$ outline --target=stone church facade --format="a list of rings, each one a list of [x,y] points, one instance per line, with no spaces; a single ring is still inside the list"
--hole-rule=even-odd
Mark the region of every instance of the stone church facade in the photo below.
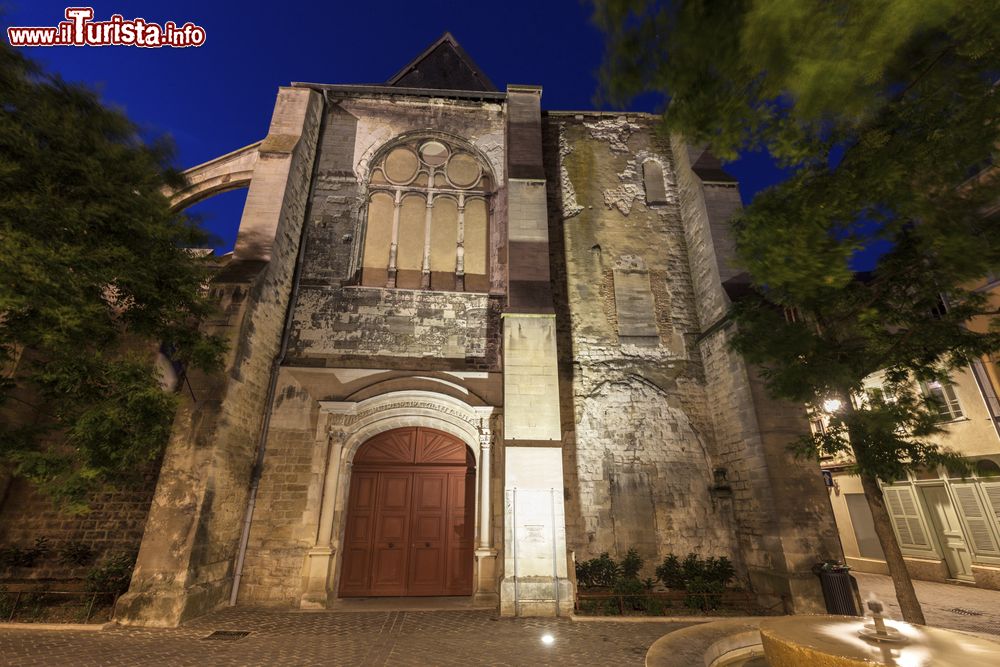
[[[188,171],[188,187],[171,195],[178,209],[228,188],[250,187],[235,249],[223,262],[210,288],[221,313],[208,327],[231,340],[225,374],[190,376],[191,393],[177,416],[150,508],[130,592],[119,601],[118,616],[126,624],[173,625],[227,603],[325,609],[346,596],[467,595],[508,615],[561,615],[573,612],[573,561],[637,548],[650,569],[668,553],[728,556],[765,605],[785,598],[796,612],[817,610],[821,602],[811,564],[842,553],[818,466],[791,457],[788,441],[807,427],[801,409],[768,399],[756,374],[728,346],[727,289],[737,278],[726,220],[740,205],[736,184],[709,154],[656,132],[657,118],[646,114],[542,111],[540,86],[510,86],[500,92],[447,34],[389,81],[375,86],[296,84],[280,89],[265,139]]]

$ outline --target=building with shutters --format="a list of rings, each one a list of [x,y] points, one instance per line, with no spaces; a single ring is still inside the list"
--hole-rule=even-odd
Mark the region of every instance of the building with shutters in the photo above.
[[[645,561],[644,577],[669,553],[729,557],[765,606],[785,604],[798,613],[823,609],[814,562],[841,556],[830,503],[817,464],[796,460],[786,446],[809,426],[802,408],[769,399],[756,372],[731,350],[727,286],[735,277],[727,219],[741,206],[736,182],[708,152],[657,132],[656,115],[545,110],[541,86],[495,86],[448,33],[382,85],[294,84],[279,89],[267,137],[187,171],[188,186],[169,194],[178,209],[225,190],[249,188],[236,243],[209,287],[220,314],[208,327],[231,341],[224,374],[190,374],[147,514],[131,588],[118,604],[119,621],[143,625],[174,625],[226,604],[326,609],[352,597],[460,596],[510,615],[563,615],[573,611],[575,561],[637,549]]]
[[[887,508],[911,576],[919,579],[944,582],[960,582],[990,589],[1000,589],[1000,399],[1000,365],[996,357],[986,357],[953,374],[951,383],[923,385],[920,390],[936,397],[940,406],[940,418],[946,430],[935,438],[938,443],[967,457],[973,472],[964,479],[943,470],[922,470],[883,487]],[[858,571],[888,573],[859,477],[847,474],[842,460],[823,462],[823,468],[831,474],[830,496],[847,564]],[[991,276],[978,288],[991,294],[994,301],[1000,306],[1000,279]],[[873,377],[866,384],[867,391],[881,391],[878,377]],[[972,322],[971,327],[987,327],[988,322]]]

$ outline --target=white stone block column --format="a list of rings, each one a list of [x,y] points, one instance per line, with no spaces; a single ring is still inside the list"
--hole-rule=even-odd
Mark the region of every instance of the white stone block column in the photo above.
[[[498,553],[493,544],[492,514],[493,510],[492,497],[492,480],[493,430],[490,424],[490,415],[494,411],[491,407],[476,409],[481,415],[479,431],[479,467],[478,472],[479,492],[477,546],[475,553],[477,563],[475,596],[481,601],[489,600],[495,602],[497,597],[496,562]]]
[[[300,599],[300,609],[326,608],[329,598],[333,579],[332,572],[335,550],[333,546],[334,516],[343,468],[349,477],[351,463],[343,461],[343,444],[346,438],[346,432],[335,429],[329,433],[326,455],[326,465],[323,478],[323,487],[315,543],[306,556],[303,593]]]
[[[553,315],[516,315],[507,313],[504,318],[505,375],[504,576],[501,586],[501,615],[550,616],[572,614],[574,595],[567,568],[561,433],[555,336],[555,319]]]
[[[567,575],[565,523],[563,501],[562,440],[556,338],[556,326],[549,271],[548,226],[545,173],[542,153],[540,88],[531,86],[508,86],[507,206],[508,216],[508,305],[503,317],[504,385],[504,572],[500,593],[502,615],[551,616],[572,614],[574,589]]]

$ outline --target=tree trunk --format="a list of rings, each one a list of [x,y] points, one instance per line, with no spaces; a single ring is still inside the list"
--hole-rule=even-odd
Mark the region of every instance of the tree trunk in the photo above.
[[[924,625],[925,619],[896,537],[889,514],[885,506],[884,496],[876,478],[870,475],[861,474],[861,480],[866,499],[873,518],[874,527],[883,551],[890,575],[892,579],[904,621]]]

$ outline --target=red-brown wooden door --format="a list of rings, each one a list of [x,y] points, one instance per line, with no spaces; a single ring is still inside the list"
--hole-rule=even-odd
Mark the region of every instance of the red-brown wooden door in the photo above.
[[[410,548],[408,585],[407,592],[411,595],[437,595],[444,594],[447,565],[446,533],[448,474],[428,473],[414,473],[412,520],[412,536]]]
[[[371,563],[371,594],[376,595],[384,595],[395,596],[404,594],[406,587],[406,549],[408,544],[410,523],[410,504],[412,492],[412,475],[405,473],[379,473],[376,511],[374,517],[374,536]]]
[[[472,593],[472,583],[475,481],[473,463],[464,444],[448,435],[431,429],[409,428],[382,433],[363,445],[355,457],[349,497],[340,593],[344,597],[371,596],[395,596],[468,595]]]

